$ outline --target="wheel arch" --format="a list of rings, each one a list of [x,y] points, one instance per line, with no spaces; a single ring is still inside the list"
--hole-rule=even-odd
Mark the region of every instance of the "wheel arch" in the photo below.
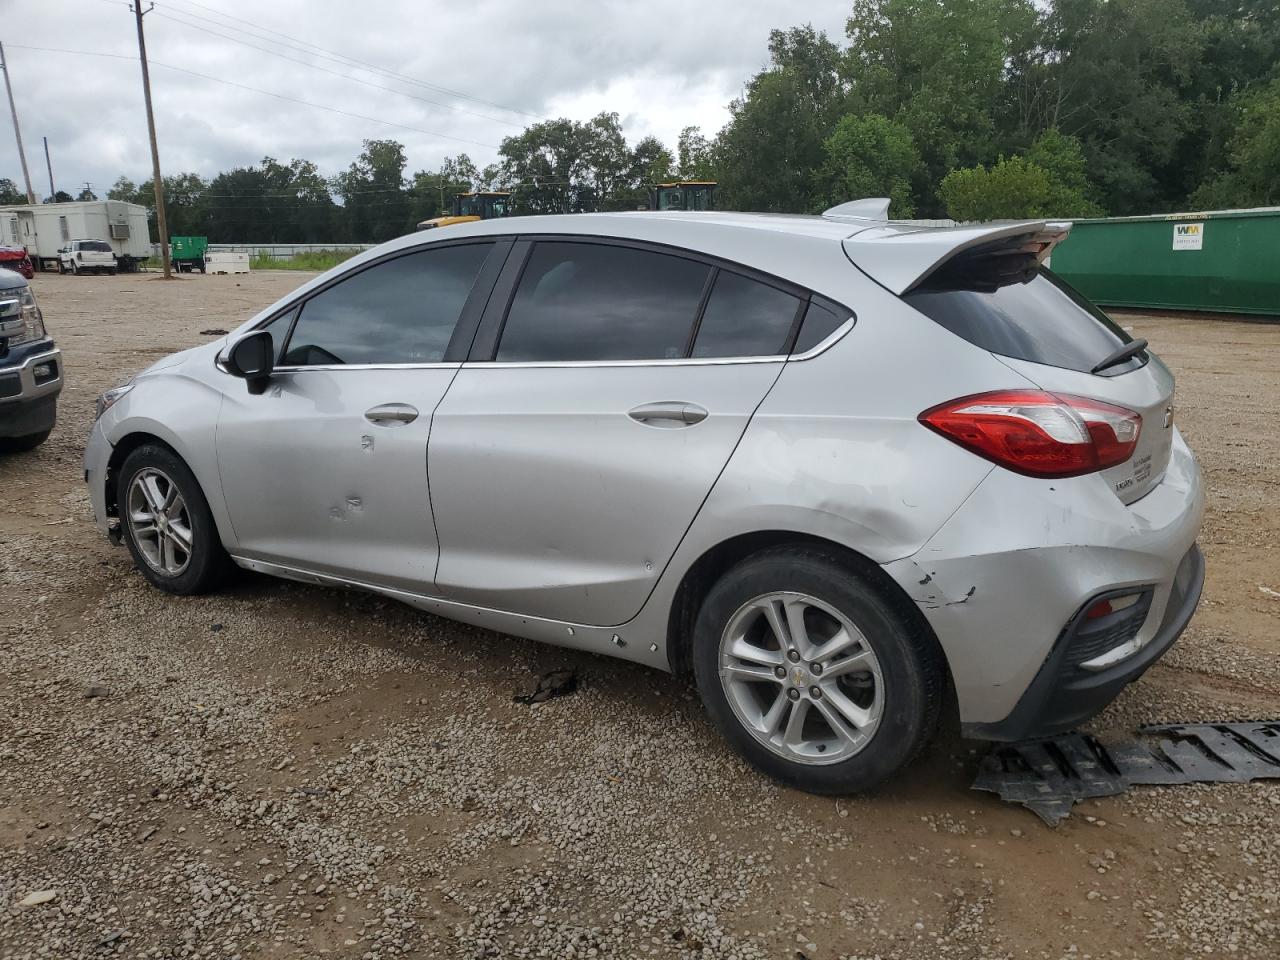
[[[773,529],[740,534],[722,541],[705,550],[687,569],[674,593],[668,615],[667,632],[667,652],[672,672],[684,676],[692,674],[692,642],[694,621],[708,592],[718,579],[732,567],[748,557],[764,550],[790,545],[821,549],[832,557],[833,561],[859,575],[877,587],[900,615],[936,646],[947,673],[947,684],[952,685],[952,679],[944,650],[927,619],[898,583],[873,560],[844,544],[814,534],[782,529]]]
[[[106,512],[109,518],[119,518],[119,507],[117,493],[119,471],[130,454],[141,447],[150,444],[163,447],[183,462],[194,476],[202,494],[209,505],[220,539],[225,546],[231,542],[229,535],[229,524],[216,505],[220,503],[221,498],[215,499],[208,483],[200,475],[197,465],[177,446],[159,433],[145,429],[137,428],[127,432],[113,445],[103,480]]]

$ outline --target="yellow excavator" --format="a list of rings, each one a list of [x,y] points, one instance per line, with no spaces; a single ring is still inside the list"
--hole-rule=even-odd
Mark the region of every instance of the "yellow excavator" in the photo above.
[[[714,200],[718,182],[708,181],[681,180],[667,183],[656,184],[650,191],[650,209],[662,211],[673,210],[706,211],[715,209]]]
[[[467,193],[460,193],[455,196],[452,214],[432,218],[418,223],[417,229],[421,230],[510,216],[512,208],[511,192],[499,191],[476,191]]]

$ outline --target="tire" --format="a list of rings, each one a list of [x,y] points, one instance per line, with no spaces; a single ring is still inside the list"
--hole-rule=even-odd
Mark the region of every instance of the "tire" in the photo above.
[[[224,582],[233,565],[222,545],[206,499],[196,479],[184,462],[170,449],[158,444],[146,444],[129,453],[117,475],[117,495],[123,538],[139,571],[157,588],[178,595],[194,595],[212,591]],[[157,514],[151,508],[158,499],[169,505],[164,511],[164,524],[147,521]],[[178,545],[187,533],[185,550]],[[177,501],[170,494],[171,490],[177,493]]]
[[[117,275],[118,268],[108,268],[107,273],[108,275],[113,276]]]
[[[53,429],[48,429],[38,433],[15,437],[0,438],[0,452],[9,453],[27,452],[33,450],[47,440]]]
[[[79,275],[79,269],[77,264],[73,260],[70,265],[70,271],[72,275],[77,276]]]
[[[66,265],[60,260],[58,264],[58,271],[60,275],[65,275],[67,272]]]
[[[699,691],[713,725],[751,765],[787,785],[816,794],[848,794],[874,788],[906,766],[935,735],[945,692],[945,667],[935,638],[895,596],[835,554],[807,544],[767,549],[736,564],[711,588],[696,618],[693,640],[693,663]],[[798,613],[806,635],[795,644],[789,624]],[[776,639],[775,621],[789,638],[786,651]],[[816,657],[791,660],[790,650]],[[791,742],[791,719],[802,711]]]

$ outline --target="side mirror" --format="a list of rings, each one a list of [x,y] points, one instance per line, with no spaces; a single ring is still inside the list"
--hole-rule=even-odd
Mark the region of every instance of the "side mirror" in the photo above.
[[[263,329],[245,335],[233,344],[227,354],[225,364],[229,373],[246,380],[250,394],[262,394],[274,368],[274,345],[271,333]]]

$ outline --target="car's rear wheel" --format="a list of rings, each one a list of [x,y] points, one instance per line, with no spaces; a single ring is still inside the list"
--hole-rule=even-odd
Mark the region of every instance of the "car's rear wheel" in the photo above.
[[[232,565],[220,541],[208,504],[195,478],[185,463],[167,447],[148,443],[131,452],[118,472],[117,501],[124,539],[139,571],[155,586],[170,593],[188,595],[207,592],[221,584]]]
[[[729,570],[711,589],[696,620],[693,645],[694,667],[701,696],[715,726],[751,764],[786,784],[815,793],[847,793],[873,788],[911,761],[936,731],[943,693],[944,671],[936,641],[876,584],[834,554],[809,546],[772,549],[753,555]]]
[[[31,451],[46,441],[52,432],[50,429],[33,434],[15,437],[0,438],[0,452],[13,453]]]

